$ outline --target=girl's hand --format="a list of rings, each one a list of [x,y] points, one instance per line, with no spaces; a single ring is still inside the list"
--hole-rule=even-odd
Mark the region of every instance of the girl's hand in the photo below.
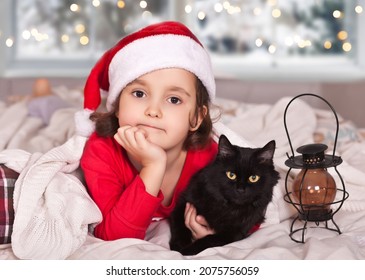
[[[167,157],[166,152],[160,147],[147,140],[147,132],[144,130],[137,127],[128,126],[124,126],[119,128],[117,132],[114,136],[115,140],[126,150],[130,159],[140,171],[140,176],[146,187],[146,191],[155,196],[157,196],[161,186],[164,175],[165,174]]]
[[[141,167],[144,167],[161,162],[163,162],[166,158],[166,154],[164,150],[160,147],[152,143],[147,140],[147,136],[148,136],[146,131],[137,127],[127,126],[123,126],[125,127],[120,127],[114,137],[118,143],[126,149],[130,157],[141,165]]]
[[[186,227],[192,232],[193,241],[215,233],[215,231],[209,227],[208,223],[207,222],[203,216],[197,214],[196,208],[192,205],[192,204],[188,203],[186,205],[184,217],[185,217],[185,223]]]

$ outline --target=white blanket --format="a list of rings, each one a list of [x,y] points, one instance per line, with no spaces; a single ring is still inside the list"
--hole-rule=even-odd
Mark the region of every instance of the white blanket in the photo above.
[[[346,190],[351,194],[334,218],[341,230],[342,234],[320,228],[315,225],[310,225],[305,234],[305,244],[296,243],[290,239],[289,232],[295,209],[282,199],[285,193],[284,182],[287,169],[284,163],[290,150],[283,125],[283,111],[289,99],[285,98],[272,105],[262,105],[244,104],[232,101],[218,100],[222,108],[223,113],[221,121],[248,142],[256,146],[260,146],[272,139],[276,139],[275,165],[281,176],[281,180],[275,188],[273,200],[267,210],[266,221],[260,230],[243,240],[220,247],[208,249],[195,256],[185,257],[178,253],[169,250],[168,245],[170,234],[167,221],[153,222],[150,227],[145,240],[131,239],[123,239],[110,242],[102,241],[88,234],[84,235],[86,241],[77,243],[73,250],[69,249],[67,255],[61,255],[70,259],[365,259],[365,173],[361,168],[364,159],[357,158],[354,163],[351,156],[344,158],[344,162],[338,169],[345,180]],[[318,128],[318,111],[303,102],[297,101],[288,113],[288,126],[294,148],[314,141],[313,136]],[[357,142],[356,148],[342,149],[341,154],[365,154],[365,146],[363,142]],[[0,258],[13,259],[18,257],[16,252],[8,246],[2,246],[7,247],[0,251]],[[71,200],[64,203],[73,205]]]
[[[6,150],[0,154],[0,161],[20,174],[15,186],[14,195],[14,203],[15,217],[12,238],[12,248],[16,256],[23,259],[65,259],[83,244],[87,236],[89,225],[100,222],[102,218],[100,211],[88,195],[84,186],[73,173],[79,165],[79,161],[86,139],[80,136],[74,136],[63,145],[54,148],[44,154],[38,153],[30,154],[21,150]]]

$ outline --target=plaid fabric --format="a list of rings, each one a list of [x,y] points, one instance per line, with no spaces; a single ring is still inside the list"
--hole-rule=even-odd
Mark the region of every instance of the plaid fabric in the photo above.
[[[8,168],[4,165],[0,164],[0,244],[11,243],[11,236],[13,228],[14,217],[13,198],[14,188],[15,182],[19,175],[18,173],[13,170]]]

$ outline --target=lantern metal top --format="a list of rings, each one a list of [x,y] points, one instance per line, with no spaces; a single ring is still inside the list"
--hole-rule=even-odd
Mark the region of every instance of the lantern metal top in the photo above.
[[[340,157],[331,155],[327,155],[324,153],[328,146],[324,144],[308,144],[298,148],[296,151],[303,155],[299,156],[291,157],[284,163],[289,167],[294,168],[306,169],[327,168],[336,166],[342,163],[342,159]]]
[[[328,146],[324,144],[310,144],[299,147],[297,150],[297,152],[303,154],[303,156],[314,157],[317,161],[323,160],[324,151],[327,150]]]

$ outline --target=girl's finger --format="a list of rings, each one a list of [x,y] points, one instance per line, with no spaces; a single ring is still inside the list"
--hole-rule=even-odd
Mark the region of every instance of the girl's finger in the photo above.
[[[134,136],[135,138],[136,144],[141,147],[144,148],[145,148],[148,143],[147,139],[145,138],[147,138],[147,134],[144,130],[140,129],[136,131]]]

